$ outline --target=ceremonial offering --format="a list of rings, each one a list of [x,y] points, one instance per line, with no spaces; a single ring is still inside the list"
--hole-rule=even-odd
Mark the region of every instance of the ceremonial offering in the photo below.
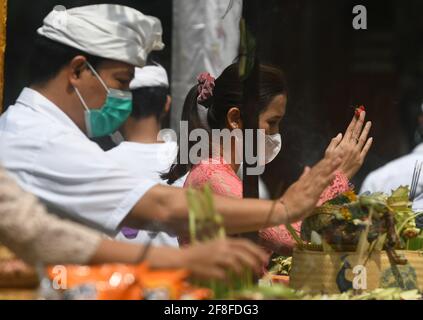
[[[423,290],[423,267],[422,246],[419,246],[421,230],[416,227],[415,218],[420,214],[413,212],[409,198],[409,187],[400,187],[389,196],[382,193],[366,194],[358,196],[351,190],[336,197],[315,210],[315,214],[303,221],[301,233],[305,243],[300,244],[294,252],[291,272],[290,284],[293,288],[306,290],[315,293],[339,293],[354,289],[361,290],[371,290],[379,288],[396,287],[408,290],[415,289]]]
[[[192,243],[199,241],[205,241],[227,237],[223,223],[223,217],[215,210],[213,194],[208,184],[201,190],[188,189],[189,223],[190,234]],[[227,281],[219,281],[215,280],[196,282],[197,286],[208,288],[213,292],[213,298],[220,299],[230,297],[234,291],[248,288],[253,286],[253,275],[251,270],[245,270],[240,276],[229,272]]]

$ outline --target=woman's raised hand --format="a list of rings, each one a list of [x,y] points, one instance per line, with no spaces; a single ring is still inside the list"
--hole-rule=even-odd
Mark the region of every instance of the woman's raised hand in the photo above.
[[[344,135],[340,134],[333,139],[326,150],[326,156],[336,153],[343,159],[339,169],[350,179],[356,174],[361,167],[368,152],[373,142],[373,138],[367,138],[372,125],[370,121],[364,125],[366,112],[362,111],[358,119],[354,116]]]

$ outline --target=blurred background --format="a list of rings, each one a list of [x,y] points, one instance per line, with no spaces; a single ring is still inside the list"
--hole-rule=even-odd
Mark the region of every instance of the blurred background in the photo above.
[[[260,61],[276,65],[284,70],[287,76],[289,87],[288,112],[282,125],[283,147],[281,154],[266,169],[264,179],[274,197],[299,176],[304,166],[312,164],[321,158],[328,143],[339,132],[343,132],[353,115],[354,106],[365,105],[374,126],[371,134],[374,138],[374,145],[362,169],[353,181],[358,189],[367,174],[387,162],[411,151],[420,142],[422,129],[419,120],[423,89],[423,20],[421,16],[423,1],[419,0],[318,0],[244,0],[243,5],[258,40]],[[210,8],[210,2],[217,1],[219,5],[211,8],[220,11],[217,16],[222,17],[230,0],[138,0],[116,1],[112,0],[107,2],[131,6],[147,14],[157,16],[162,22],[166,47],[164,51],[155,54],[154,59],[164,65],[172,80],[172,93],[175,93],[172,119],[167,119],[166,123],[175,126],[181,106],[181,93],[195,83],[194,70],[186,70],[184,63],[192,62],[183,55],[196,50],[199,44],[187,37],[183,38],[183,25],[188,31],[199,27],[198,21],[190,27],[191,20],[183,18],[192,10],[202,10],[203,6]],[[33,1],[13,0],[8,3],[8,19],[5,82],[5,107],[14,103],[22,88],[27,85],[26,70],[36,29],[41,25],[43,17],[59,4],[69,8],[76,6],[99,3],[104,1],[60,0],[41,0]],[[228,37],[223,40],[233,44],[238,35],[227,30],[238,23],[233,16],[240,12],[239,7],[234,6],[232,14],[227,16],[225,24],[218,23],[215,32],[219,34],[227,32]],[[355,30],[352,26],[353,15],[352,8],[359,4],[367,6],[368,30]],[[192,11],[194,18],[203,19],[201,29],[217,22],[208,19],[209,15],[199,16]],[[221,46],[220,51],[227,54],[236,44],[231,47]],[[226,65],[231,63],[230,56],[225,57]],[[219,65],[215,72],[224,66]]]

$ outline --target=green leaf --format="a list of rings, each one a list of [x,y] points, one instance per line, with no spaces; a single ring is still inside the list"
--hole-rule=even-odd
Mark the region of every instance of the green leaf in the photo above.
[[[287,230],[290,234],[292,238],[296,241],[297,245],[299,246],[303,245],[303,241],[302,240],[299,236],[296,231],[292,226],[291,224],[287,224],[285,225]]]
[[[414,238],[408,240],[407,245],[407,250],[409,250],[418,251],[423,250],[423,235],[419,235],[418,237]]]
[[[239,54],[240,58],[239,63],[239,76],[241,81],[245,81],[250,75],[254,67],[255,62],[256,48],[256,41],[254,37],[248,29],[244,18],[242,18],[240,22],[240,45]]]

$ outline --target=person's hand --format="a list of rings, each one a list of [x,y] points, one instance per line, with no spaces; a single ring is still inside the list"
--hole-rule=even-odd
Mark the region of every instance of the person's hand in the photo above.
[[[333,139],[326,150],[326,156],[330,156],[335,153],[339,155],[342,159],[342,162],[339,169],[350,179],[356,174],[361,167],[368,152],[372,144],[373,138],[367,138],[372,125],[370,121],[363,127],[365,119],[365,112],[363,111],[358,119],[354,116],[344,135],[340,134]]]
[[[193,278],[200,279],[217,279],[224,280],[228,276],[228,272],[232,271],[238,274],[242,273],[247,268],[257,273],[259,273],[263,264],[267,262],[268,255],[261,249],[250,241],[243,239],[232,239],[228,238],[223,240],[216,240],[204,243],[195,244],[180,250],[183,256],[183,260],[182,268],[187,269]]]
[[[306,167],[302,175],[284,194],[281,198],[280,201],[285,208],[285,216],[288,224],[304,219],[311,214],[319,200],[320,196],[333,180],[335,175],[335,171],[338,170],[342,160],[336,153],[329,154],[316,165],[312,168]]]

